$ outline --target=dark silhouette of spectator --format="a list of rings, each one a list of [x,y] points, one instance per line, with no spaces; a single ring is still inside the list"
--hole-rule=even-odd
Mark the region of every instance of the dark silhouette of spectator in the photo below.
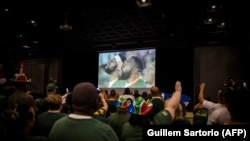
[[[154,106],[150,112],[149,115],[150,119],[153,120],[153,119],[156,114],[164,109],[164,104],[165,102],[160,93],[160,91],[158,87],[154,86],[153,85],[150,89],[151,94],[152,96],[151,100]]]
[[[142,96],[145,100],[146,102],[148,98],[148,94],[145,90],[142,94]]]
[[[250,96],[250,91],[244,87],[236,87],[234,88],[230,87],[226,87],[224,91],[225,91],[225,96],[227,107],[231,115],[231,119],[225,122],[224,124],[227,125],[234,125],[245,124],[249,125],[250,123],[250,115],[248,114],[246,114],[245,110],[239,110],[246,108],[247,103],[249,102]]]
[[[32,136],[30,133],[35,124],[35,119],[36,115],[35,114],[35,108],[28,103],[26,104],[17,104],[11,107],[6,111],[1,114],[0,121],[3,123],[0,123],[0,125],[2,125],[4,126],[6,131],[4,136],[1,136],[1,141],[3,138],[3,141],[46,141],[48,140],[47,137],[43,136]]]
[[[134,94],[133,94],[136,99],[138,97],[141,96],[138,89],[135,89],[134,92]]]
[[[108,105],[108,109],[106,114],[106,118],[110,116],[110,114],[116,112],[116,106],[114,104],[117,99],[117,94],[115,90],[113,89],[111,89],[110,92],[110,96],[108,100],[107,101]]]
[[[115,104],[116,108],[116,112],[112,113],[111,114],[108,118],[108,122],[111,127],[113,128],[117,135],[120,141],[122,140],[121,137],[122,131],[122,127],[124,123],[128,122],[131,115],[130,114],[128,111],[128,107],[132,104],[131,101],[130,101],[123,95],[122,95],[117,99],[119,100],[116,100],[114,104]]]

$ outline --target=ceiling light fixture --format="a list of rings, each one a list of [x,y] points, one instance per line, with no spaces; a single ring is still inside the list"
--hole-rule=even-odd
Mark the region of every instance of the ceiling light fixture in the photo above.
[[[207,12],[210,12],[208,13],[213,12],[217,12],[221,9],[221,5],[217,4],[211,4],[213,5],[209,5],[207,8]]]
[[[68,31],[72,30],[72,26],[68,24],[68,20],[67,22],[68,18],[68,13],[65,13],[65,19],[64,24],[59,26],[60,29],[64,31]]]
[[[152,5],[151,0],[136,0],[137,5],[140,7],[144,7],[151,6]]]
[[[217,19],[210,17],[209,17],[205,19],[204,22],[205,25],[210,25],[216,23]]]
[[[23,45],[22,47],[27,49],[31,48],[31,47],[27,45]]]

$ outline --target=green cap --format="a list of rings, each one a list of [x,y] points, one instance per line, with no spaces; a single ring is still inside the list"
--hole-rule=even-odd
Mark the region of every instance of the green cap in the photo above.
[[[54,83],[49,83],[46,88],[47,91],[50,92],[54,90],[54,89],[58,89],[58,86]]]

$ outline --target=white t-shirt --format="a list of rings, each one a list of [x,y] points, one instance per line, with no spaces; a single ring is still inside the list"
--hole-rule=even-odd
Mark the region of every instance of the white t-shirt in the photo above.
[[[223,125],[225,121],[231,120],[231,116],[229,111],[228,111],[227,107],[224,106],[220,104],[211,102],[212,101],[204,100],[203,104],[202,105],[204,108],[208,110],[208,116],[207,125],[211,125],[216,124]]]

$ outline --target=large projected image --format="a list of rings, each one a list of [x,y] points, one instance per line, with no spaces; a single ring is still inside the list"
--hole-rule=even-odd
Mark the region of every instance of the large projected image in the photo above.
[[[150,87],[155,85],[155,66],[156,50],[154,49],[143,49],[139,50],[131,50],[111,52],[100,52],[99,55],[99,61],[98,65],[99,69],[98,74],[98,87],[103,88],[127,88],[125,87],[134,88],[150,88]]]

